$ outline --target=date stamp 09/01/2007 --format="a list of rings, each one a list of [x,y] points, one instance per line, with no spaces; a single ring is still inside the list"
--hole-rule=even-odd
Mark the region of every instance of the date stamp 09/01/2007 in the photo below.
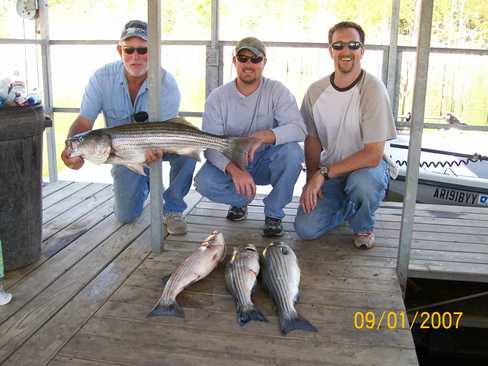
[[[464,312],[437,312],[417,311],[410,313],[400,310],[384,310],[379,312],[371,310],[366,311],[355,311],[353,314],[353,326],[355,329],[374,330],[381,330],[412,329],[417,321],[420,329],[458,329],[460,326],[460,321]]]

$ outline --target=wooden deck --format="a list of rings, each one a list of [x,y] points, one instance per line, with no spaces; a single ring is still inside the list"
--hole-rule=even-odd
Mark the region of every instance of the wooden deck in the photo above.
[[[353,249],[350,231],[344,226],[320,240],[305,242],[297,240],[292,225],[297,203],[293,201],[287,209],[284,240],[295,246],[302,271],[302,296],[298,311],[320,329],[318,334],[295,331],[285,337],[280,335],[274,309],[268,296],[259,289],[254,300],[271,322],[267,323],[253,322],[241,329],[236,321],[234,304],[224,285],[223,266],[181,294],[178,300],[185,310],[187,319],[145,317],[161,293],[160,277],[169,273],[214,229],[221,229],[230,247],[250,242],[262,247],[270,242],[259,235],[263,217],[262,199],[256,199],[250,207],[248,219],[240,223],[228,222],[225,217],[227,207],[203,200],[194,192],[189,197],[189,233],[182,237],[168,237],[166,251],[158,257],[150,253],[149,209],[135,224],[121,225],[114,218],[111,185],[82,183],[56,182],[43,188],[43,231],[42,258],[36,263],[21,270],[7,273],[5,287],[14,294],[14,299],[9,305],[0,307],[0,365],[24,365],[86,366],[103,365],[265,365],[418,365],[410,330],[358,330],[353,328],[353,314],[357,311],[405,311],[395,273],[396,251],[401,213],[400,204],[385,203],[378,213],[377,247],[366,251]],[[442,278],[488,282],[488,210],[418,205],[410,272],[415,277]]]

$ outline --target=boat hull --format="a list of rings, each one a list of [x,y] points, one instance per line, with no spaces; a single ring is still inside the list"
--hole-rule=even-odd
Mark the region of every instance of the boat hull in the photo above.
[[[476,207],[488,207],[488,188],[484,189],[480,187],[473,187],[457,184],[447,183],[429,179],[425,179],[421,177],[418,182],[417,195],[417,202],[422,203],[449,205],[469,206]],[[399,175],[397,179],[392,181],[388,190],[404,196],[405,192],[405,175]]]

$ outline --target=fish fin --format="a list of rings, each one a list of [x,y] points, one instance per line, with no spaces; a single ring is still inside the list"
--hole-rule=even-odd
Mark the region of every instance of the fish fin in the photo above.
[[[257,321],[268,322],[268,321],[264,315],[257,309],[253,305],[252,307],[244,309],[243,309],[239,307],[237,309],[237,315],[238,321],[241,327],[248,323],[249,321],[253,320]]]
[[[257,290],[257,282],[259,281],[255,281],[255,282],[251,290],[251,296],[254,296]]]
[[[184,118],[182,117],[176,117],[163,122],[168,123],[176,123],[181,124],[186,126],[191,127],[198,130],[193,124]]]
[[[145,176],[146,176],[145,172],[144,171],[144,165],[142,164],[125,164],[126,167],[130,170],[140,175]]]
[[[96,157],[86,157],[84,158],[94,164],[99,165],[105,163],[109,157],[109,153],[98,158]]]
[[[292,318],[288,319],[280,316],[280,326],[282,334],[285,335],[293,330],[300,330],[312,332],[318,332],[318,329],[307,320],[301,317],[296,313]]]
[[[183,309],[180,306],[176,301],[175,301],[168,305],[163,305],[158,302],[158,303],[152,310],[148,315],[148,317],[161,316],[174,316],[184,318],[185,316]]]
[[[230,148],[225,150],[223,154],[232,161],[242,168],[246,166],[251,162],[248,159],[248,151],[256,144],[261,142],[257,139],[249,137],[244,138],[231,138],[230,144]]]
[[[161,278],[161,282],[163,286],[165,286],[171,276],[171,274],[167,274],[169,275],[166,275]]]
[[[298,292],[295,297],[294,300],[294,304],[297,304],[300,300],[300,293]]]

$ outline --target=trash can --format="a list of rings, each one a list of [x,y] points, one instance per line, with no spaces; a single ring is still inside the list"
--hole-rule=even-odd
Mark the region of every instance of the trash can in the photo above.
[[[3,244],[3,256],[6,271],[13,270],[30,264],[39,259],[41,251],[42,225],[41,197],[42,173],[42,149],[43,133],[46,123],[42,106],[34,107],[8,107],[0,108],[0,239]]]

